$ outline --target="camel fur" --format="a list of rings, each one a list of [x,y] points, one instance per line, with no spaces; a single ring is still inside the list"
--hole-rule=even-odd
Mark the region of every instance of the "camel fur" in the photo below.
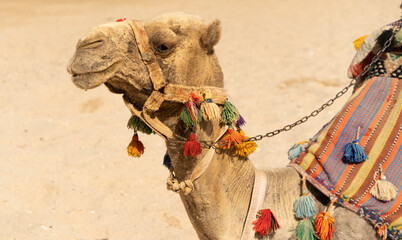
[[[152,85],[145,65],[141,59],[130,25],[122,21],[99,26],[78,41],[75,53],[68,66],[74,85],[86,90],[105,84],[111,92],[121,94],[140,110],[152,91]],[[200,239],[205,240],[227,240],[240,239],[249,205],[253,186],[255,168],[249,160],[223,152],[214,156],[206,172],[194,182],[194,190],[190,195],[179,194],[190,219]],[[144,22],[150,45],[155,55],[167,82],[188,86],[207,86],[224,87],[223,74],[213,48],[219,41],[221,34],[221,25],[219,19],[208,24],[201,18],[180,13],[164,15]],[[301,193],[300,176],[294,169],[288,168],[265,170],[268,180],[263,208],[271,208],[278,220],[282,228],[269,238],[282,240],[294,238],[293,233],[297,223],[293,210],[293,202]],[[376,239],[375,231],[371,225],[349,210],[338,208],[334,212],[335,226],[334,239]],[[207,151],[196,157],[183,156],[183,144],[168,140],[166,144],[177,179],[183,181],[190,175],[194,167]],[[172,140],[180,140],[177,136],[187,139],[190,134],[179,117],[183,104],[165,101],[155,115],[172,130],[175,136]],[[203,121],[195,131],[197,139],[215,140],[223,126],[217,121]],[[310,185],[309,189],[318,202],[318,211],[323,211],[330,200]]]

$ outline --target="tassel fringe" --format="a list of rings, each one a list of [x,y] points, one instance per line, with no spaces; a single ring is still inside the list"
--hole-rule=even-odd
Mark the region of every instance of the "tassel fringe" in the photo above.
[[[204,99],[204,100],[201,104],[201,111],[202,115],[205,120],[220,120],[220,114],[221,116],[220,109],[212,100],[212,95],[210,90],[206,90],[203,95]]]
[[[299,222],[296,228],[295,233],[296,236],[298,240],[316,240],[317,238],[314,227],[314,218],[312,217],[308,218],[305,218]]]
[[[224,104],[223,111],[222,110],[221,120],[224,124],[229,125],[230,125],[238,120],[239,116],[239,114],[236,108],[233,104],[226,100]]]
[[[373,196],[379,200],[384,201],[390,201],[396,198],[398,191],[398,189],[390,182],[386,181],[386,176],[382,173],[382,169],[380,167],[380,179],[376,181],[376,182],[374,186],[371,190],[370,192]]]
[[[240,127],[245,125],[246,123],[246,122],[242,116],[242,115],[239,114],[239,117],[236,123],[236,126]]]
[[[182,111],[180,115],[181,118],[186,125],[187,129],[191,127],[195,127],[196,125],[202,121],[202,115],[200,111],[197,107],[198,104],[199,106],[199,98],[192,93],[188,100],[185,104],[185,106]]]
[[[367,37],[369,35],[365,35],[365,36],[360,37],[355,40],[354,39],[353,45],[354,43],[354,47],[356,50],[360,50],[359,49],[364,42],[364,41]]]
[[[332,235],[335,229],[334,225],[335,221],[333,217],[332,218],[331,213],[333,210],[334,206],[334,202],[331,202],[330,206],[328,208],[327,212],[322,212],[317,215],[314,228],[317,236],[320,240],[330,240],[332,239]]]
[[[150,134],[154,133],[152,129],[138,117],[134,115],[132,115],[129,120],[127,124],[127,127],[136,131],[140,131],[141,132],[149,135]]]
[[[360,133],[360,127],[358,127],[356,136],[355,140],[351,143],[347,143],[342,149],[344,152],[343,158],[342,159],[347,163],[360,163],[364,161],[369,158],[368,157],[367,155],[364,151],[363,147],[359,145]]]
[[[313,217],[316,213],[316,203],[309,192],[306,186],[306,176],[304,176],[302,182],[303,180],[302,187],[302,196],[298,197],[295,201],[294,204],[294,208],[295,216],[298,218],[306,218]]]
[[[170,170],[171,168],[171,159],[169,155],[168,156],[168,152],[166,152],[164,157],[163,164],[164,166]]]
[[[145,149],[141,141],[139,141],[138,135],[139,134],[135,133],[132,138],[132,140],[128,146],[127,148],[127,152],[129,156],[135,157],[139,157],[143,155]]]
[[[243,157],[247,157],[248,156],[256,150],[258,146],[254,141],[245,141],[241,143],[237,145],[236,144],[236,149],[235,153],[239,156]],[[246,140],[250,138],[246,136],[243,130],[239,130],[239,133],[246,138],[244,139]]]
[[[271,211],[270,209],[261,209],[263,210],[259,210],[257,216],[257,220],[254,221],[253,224],[254,225],[253,230],[261,236],[265,236],[275,231],[280,228],[280,226],[277,220],[274,215]]]
[[[187,142],[184,145],[184,156],[190,156],[195,157],[200,154],[201,154],[202,150],[200,143],[196,140],[196,137],[194,133],[192,133],[189,138]]]
[[[304,141],[303,142],[296,144],[295,144],[290,148],[288,152],[288,156],[289,160],[292,160],[298,157],[300,153],[305,151],[307,143],[308,142]]]
[[[231,147],[236,146],[243,143],[241,142],[246,139],[246,137],[237,132],[230,128],[229,127],[227,131],[225,134],[221,139],[223,141],[225,141],[225,143],[220,145],[219,147],[223,149],[230,149]]]

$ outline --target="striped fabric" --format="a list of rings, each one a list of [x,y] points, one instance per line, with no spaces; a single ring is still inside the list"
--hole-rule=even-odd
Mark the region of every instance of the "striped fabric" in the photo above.
[[[311,141],[309,147],[289,164],[302,174],[307,174],[309,181],[326,195],[337,200],[337,203],[346,207],[369,220],[375,225],[381,226],[386,223],[388,227],[388,237],[395,239],[402,238],[402,194],[399,193],[402,189],[402,90],[402,82],[400,78],[387,76],[374,76],[362,85],[352,96],[342,109]],[[394,184],[398,189],[398,195],[394,200],[387,202],[379,201],[371,195],[370,191],[380,176],[379,171],[380,165],[388,181]],[[360,144],[370,158],[364,162],[355,164],[345,163],[342,159],[344,145],[355,140],[358,129],[360,127]]]

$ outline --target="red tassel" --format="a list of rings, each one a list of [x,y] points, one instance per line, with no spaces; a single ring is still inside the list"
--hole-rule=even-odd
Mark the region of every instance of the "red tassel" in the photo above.
[[[119,18],[121,19],[117,19],[116,22],[121,22],[126,20],[126,18]]]
[[[253,230],[261,236],[264,236],[273,232],[274,232],[281,227],[280,226],[277,220],[273,214],[270,209],[263,209],[258,211],[257,217],[258,219],[253,222],[254,228],[253,226]]]
[[[245,136],[234,130],[230,128],[229,127],[227,131],[225,134],[221,139],[223,141],[225,141],[225,143],[220,144],[220,148],[224,149],[228,149],[232,147],[234,145],[236,146],[243,143],[243,139],[244,141],[246,138]]]
[[[195,157],[200,154],[201,154],[202,150],[200,143],[196,140],[196,137],[194,133],[192,133],[189,138],[187,142],[184,145],[184,156],[188,156],[189,155],[193,157]]]

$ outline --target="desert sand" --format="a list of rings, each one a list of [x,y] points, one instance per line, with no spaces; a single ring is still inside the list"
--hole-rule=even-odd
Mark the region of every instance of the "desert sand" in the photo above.
[[[284,0],[226,1],[210,0],[198,1],[174,0],[170,1],[86,0],[55,1],[47,0],[1,0],[0,5],[0,198],[0,240],[152,240],[167,239],[188,240],[197,238],[178,195],[165,189],[168,171],[162,164],[165,148],[164,142],[157,136],[139,136],[147,148],[140,160],[128,157],[125,149],[133,134],[125,127],[130,114],[119,95],[111,94],[104,86],[87,92],[73,86],[65,67],[74,51],[77,40],[95,26],[124,17],[131,19],[148,19],[163,13],[180,11],[201,16],[209,21],[220,18],[223,29],[222,39],[215,49],[224,73],[227,92],[248,123],[244,129],[249,136],[265,133],[293,122],[314,110],[349,83],[346,72],[354,53],[353,40],[399,18],[401,12],[399,0],[340,0],[334,1],[304,0]],[[351,92],[313,119],[289,132],[258,142],[260,148],[250,157],[254,164],[262,168],[286,166],[288,162],[286,152],[292,144],[312,137],[340,108]]]

